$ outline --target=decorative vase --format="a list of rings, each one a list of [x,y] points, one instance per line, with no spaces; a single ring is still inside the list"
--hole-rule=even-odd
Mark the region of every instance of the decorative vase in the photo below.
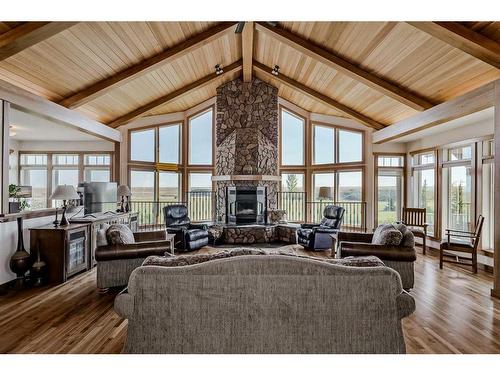
[[[37,259],[33,265],[31,266],[30,273],[31,278],[33,282],[33,286],[42,286],[45,282],[47,268],[47,264],[42,259],[41,261],[40,249],[40,245],[38,241],[37,246]]]
[[[23,221],[21,217],[17,218],[18,232],[18,237],[17,250],[12,256],[10,260],[10,269],[15,273],[17,277],[15,287],[21,289],[24,285],[24,275],[29,269],[31,265],[31,258],[30,254],[26,251],[24,247],[23,232]]]

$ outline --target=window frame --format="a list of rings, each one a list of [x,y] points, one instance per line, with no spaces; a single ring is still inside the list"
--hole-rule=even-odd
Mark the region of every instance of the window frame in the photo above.
[[[307,139],[307,129],[308,123],[307,118],[292,110],[291,110],[284,106],[280,105],[278,108],[278,149],[279,157],[278,155],[279,164],[279,168],[304,168],[308,164],[307,147],[308,140]],[[283,128],[282,113],[284,111],[297,118],[303,121],[303,142],[302,146],[303,156],[303,164],[290,164],[284,165],[283,162],[283,152],[282,154],[283,146],[283,141],[282,137],[283,133],[282,128]]]
[[[38,169],[35,167],[42,167],[40,169],[46,169],[47,177],[47,182],[46,205],[45,203],[46,208],[54,208],[52,202],[49,198],[52,193],[54,188],[53,183],[53,172],[57,170],[70,169],[78,169],[78,183],[85,182],[85,168],[84,159],[86,155],[104,155],[109,156],[109,165],[100,165],[104,169],[109,170],[110,176],[110,182],[115,182],[115,170],[114,166],[115,156],[115,151],[78,151],[74,152],[62,151],[24,151],[20,150],[18,153],[18,165],[17,178],[19,185],[21,180],[22,170],[27,168],[34,169]],[[46,155],[47,159],[47,163],[44,165],[39,165],[21,164],[22,155]],[[54,156],[58,156],[59,155],[78,155],[78,164],[68,165],[53,165]]]
[[[393,171],[401,174],[401,203],[400,201],[401,208],[405,206],[408,200],[407,189],[407,183],[406,179],[407,173],[407,162],[406,153],[380,152],[373,152],[374,166],[374,178],[373,217],[374,227],[378,227],[378,186],[379,170],[388,171]],[[402,166],[378,166],[378,159],[381,157],[402,157]],[[396,212],[396,219],[400,220],[402,212]]]

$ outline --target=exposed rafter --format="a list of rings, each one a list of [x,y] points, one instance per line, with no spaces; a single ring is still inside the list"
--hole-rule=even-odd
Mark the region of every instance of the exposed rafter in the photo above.
[[[77,108],[107,93],[111,90],[127,83],[160,67],[193,51],[218,38],[232,28],[237,22],[223,22],[211,28],[194,36],[193,37],[178,44],[169,49],[151,57],[112,76],[96,83],[62,100],[59,104],[63,105],[69,108]]]
[[[433,106],[430,102],[404,89],[353,64],[315,44],[299,36],[279,27],[273,27],[265,23],[259,22],[256,25],[256,29],[270,35],[281,42],[318,61],[346,75],[391,98],[416,110],[422,111]]]
[[[500,68],[500,43],[497,42],[456,22],[407,22],[411,25],[448,44],[497,68]]]
[[[76,24],[78,22],[26,22],[0,35],[0,61],[4,60],[22,51],[55,35],[63,31]]]
[[[171,102],[179,97],[210,83],[229,73],[242,69],[242,61],[240,60],[224,68],[224,73],[221,75],[217,75],[213,73],[206,76],[184,87],[157,99],[122,116],[107,124],[114,128],[127,123],[139,117],[140,117],[157,108]]]
[[[344,105],[329,97],[314,90],[309,87],[286,76],[281,73],[276,76],[271,73],[272,68],[268,67],[260,62],[254,60],[253,65],[255,69],[263,73],[269,77],[275,79],[288,86],[331,107],[349,117],[354,119],[367,126],[378,130],[384,128],[384,126],[378,122]]]
[[[250,82],[252,78],[252,69],[253,51],[254,29],[254,22],[246,22],[245,26],[242,33],[242,48],[243,70],[243,82]]]

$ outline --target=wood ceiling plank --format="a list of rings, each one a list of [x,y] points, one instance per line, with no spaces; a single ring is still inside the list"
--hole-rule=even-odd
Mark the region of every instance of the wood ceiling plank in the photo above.
[[[402,88],[387,81],[382,78],[372,74],[313,43],[308,41],[297,35],[278,27],[273,27],[265,23],[258,22],[256,25],[257,30],[268,34],[285,44],[314,59],[344,74],[389,97],[414,109],[421,111],[433,107],[432,103],[414,94],[407,91]]]
[[[253,64],[256,69],[296,90],[301,92],[339,111],[345,115],[354,119],[371,128],[380,129],[384,128],[384,126],[376,121],[367,117],[360,113],[334,100],[329,97],[314,90],[280,73],[277,77],[271,73],[272,68],[266,66],[258,61],[254,61]]]
[[[373,134],[373,143],[378,144],[387,142],[449,121],[477,112],[490,107],[494,105],[494,92],[495,82],[491,82],[472,91],[436,106],[430,109],[403,120]]]
[[[426,33],[460,50],[497,68],[500,68],[500,43],[497,42],[456,22],[409,22],[407,23]]]
[[[163,65],[181,57],[193,51],[218,38],[234,26],[236,22],[223,22],[211,28],[198,34],[193,37],[178,44],[169,49],[128,68],[110,77],[100,81],[62,100],[59,104],[63,105],[69,108],[77,108],[91,101],[100,96],[104,95],[113,89],[141,76],[159,68]]]
[[[0,61],[4,60],[24,50],[61,32],[78,23],[76,22],[27,22],[0,35]]]
[[[131,121],[172,101],[183,95],[188,94],[194,90],[198,89],[202,86],[206,85],[229,73],[242,69],[242,61],[240,60],[224,68],[224,72],[223,75],[216,75],[212,73],[175,91],[157,99],[120,117],[107,124],[111,127],[115,128],[126,123]]]
[[[241,36],[242,42],[242,48],[243,70],[243,82],[251,82],[252,76],[252,70],[253,50],[254,42],[253,44],[254,34],[254,22],[246,22]]]

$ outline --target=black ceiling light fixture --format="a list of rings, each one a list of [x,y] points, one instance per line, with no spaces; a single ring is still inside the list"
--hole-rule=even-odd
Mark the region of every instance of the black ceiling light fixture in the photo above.
[[[272,70],[271,73],[272,74],[276,76],[280,75],[279,74],[279,70],[281,68],[277,65],[275,65]]]
[[[220,75],[223,74],[223,69],[220,64],[216,64],[218,65],[215,65],[215,71],[216,75]]]

